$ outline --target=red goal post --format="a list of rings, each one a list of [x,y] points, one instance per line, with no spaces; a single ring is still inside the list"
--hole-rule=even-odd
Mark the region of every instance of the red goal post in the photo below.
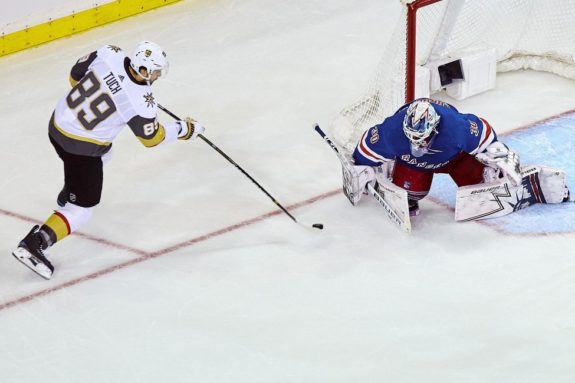
[[[415,86],[416,64],[417,23],[417,11],[421,8],[428,6],[443,0],[402,0],[403,4],[406,8],[406,85],[405,89],[406,95],[405,101],[408,102],[415,99]]]
[[[551,72],[567,78],[575,79],[575,0],[397,0],[403,12],[396,26],[365,94],[357,101],[342,110],[331,126],[331,134],[339,146],[351,151],[364,130],[380,122],[406,102],[418,97],[426,97],[442,91],[457,99],[465,98],[495,87],[496,73],[513,70],[527,69]]]

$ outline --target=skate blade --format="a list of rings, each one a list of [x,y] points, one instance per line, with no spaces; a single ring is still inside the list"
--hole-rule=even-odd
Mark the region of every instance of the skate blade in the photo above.
[[[18,248],[12,252],[12,255],[23,264],[31,270],[45,279],[49,280],[51,277],[53,272],[45,264],[41,263],[34,264],[30,259],[32,256],[28,251],[22,248]]]

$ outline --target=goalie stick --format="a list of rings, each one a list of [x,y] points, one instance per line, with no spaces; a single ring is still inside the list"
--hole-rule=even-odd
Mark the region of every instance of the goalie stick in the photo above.
[[[263,192],[271,199],[273,203],[277,206],[288,216],[296,223],[301,224],[307,227],[308,225],[298,221],[289,211],[285,208],[265,189],[249,174],[239,165],[235,161],[203,135],[201,133],[197,136],[205,142],[233,165],[243,174],[247,177]],[[178,121],[183,121],[179,117],[158,103],[158,108],[173,118]],[[319,223],[316,223],[310,226],[316,229],[323,230],[323,224]]]
[[[371,183],[367,183],[367,189],[370,195],[372,195],[379,205],[384,209],[389,220],[403,231],[407,232],[411,232],[411,225],[407,200],[407,192],[403,189],[389,182],[378,182],[379,186],[377,190]],[[315,131],[323,138],[325,142],[329,144],[332,149],[336,154],[342,165],[343,169],[347,166],[352,166],[349,161],[320,127],[317,123],[314,127]]]

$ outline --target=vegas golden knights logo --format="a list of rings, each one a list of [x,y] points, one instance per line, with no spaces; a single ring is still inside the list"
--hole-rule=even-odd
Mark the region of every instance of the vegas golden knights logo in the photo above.
[[[145,57],[150,57],[150,56],[152,53],[152,51],[148,49],[145,51]]]

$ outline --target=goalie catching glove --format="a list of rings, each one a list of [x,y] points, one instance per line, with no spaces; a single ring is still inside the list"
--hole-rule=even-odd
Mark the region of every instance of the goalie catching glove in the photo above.
[[[203,133],[206,129],[200,124],[188,116],[185,120],[177,121],[180,126],[180,130],[178,134],[178,140],[191,140],[195,139],[198,135]]]
[[[488,182],[496,180],[498,178],[498,173],[500,172],[509,179],[510,183],[514,186],[520,185],[522,178],[520,166],[519,157],[516,153],[512,151],[504,144],[498,141],[497,141],[490,144],[483,152],[476,155],[475,158],[488,167],[484,173],[484,181]],[[495,171],[488,172],[491,168]]]

